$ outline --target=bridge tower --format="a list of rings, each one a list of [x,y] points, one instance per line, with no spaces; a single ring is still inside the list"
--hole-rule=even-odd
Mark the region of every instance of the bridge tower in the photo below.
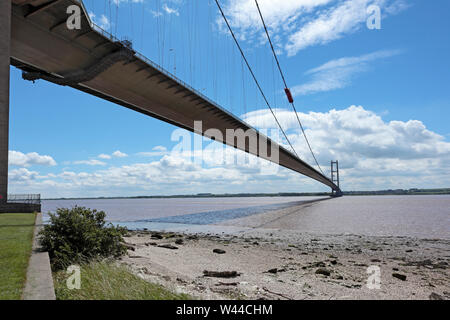
[[[9,119],[10,67],[10,50],[11,28],[11,1],[7,0],[7,1],[0,1],[0,205],[6,203],[7,199],[8,173],[9,129]]]
[[[334,183],[340,188],[339,169],[339,165],[338,160],[334,161],[331,161],[331,179],[333,183]],[[341,196],[342,194],[342,193],[339,188],[339,190],[332,190],[332,195],[335,196]]]

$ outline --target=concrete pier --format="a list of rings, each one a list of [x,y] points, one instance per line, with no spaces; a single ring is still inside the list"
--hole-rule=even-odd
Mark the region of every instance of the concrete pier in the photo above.
[[[0,1],[0,204],[4,204],[7,200],[8,170],[9,118],[10,68],[10,49],[11,27],[11,1]]]

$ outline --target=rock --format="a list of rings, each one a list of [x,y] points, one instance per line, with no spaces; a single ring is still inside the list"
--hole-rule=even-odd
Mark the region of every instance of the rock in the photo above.
[[[432,292],[429,297],[430,300],[446,300],[443,297],[436,293]]]
[[[183,284],[187,284],[187,280],[186,282],[184,279],[177,277],[176,280],[177,281]]]
[[[251,244],[255,245],[259,245],[260,244],[256,241]]]
[[[205,270],[204,269],[203,274],[205,277],[210,277],[227,278],[232,278],[236,277],[240,275],[237,271],[210,271]]]
[[[185,244],[184,243],[183,239],[177,239],[175,242],[175,244],[181,245]]]
[[[158,233],[155,233],[151,235],[151,238],[154,239],[159,239],[157,240],[163,239],[163,236],[162,235]]]
[[[399,269],[394,267],[394,268],[391,269],[394,271],[399,271]]]
[[[213,253],[220,254],[224,254],[227,252],[225,250],[219,249],[215,249],[214,248]]]
[[[407,276],[402,274],[397,273],[393,273],[392,276],[399,279],[403,281],[406,281]]]
[[[276,274],[278,271],[278,269],[276,268],[274,268],[269,270],[266,272]]]
[[[333,265],[336,265],[337,264],[337,260],[332,260],[329,262]]]
[[[317,269],[315,273],[317,274],[321,274],[327,276],[327,277],[330,276],[331,273],[332,272],[327,269],[323,268],[318,268],[320,269]]]
[[[382,261],[378,259],[377,259],[372,259],[369,261],[376,263],[378,263]]]
[[[160,244],[162,245],[158,245],[158,247],[163,248],[174,250],[178,249],[179,248],[170,244]]]
[[[319,267],[324,268],[326,266],[324,262],[318,262],[314,263],[310,266],[313,267]]]
[[[135,246],[131,244],[125,243],[124,244],[124,245],[128,250],[135,251]]]
[[[368,267],[368,265],[364,263],[356,263],[353,265],[357,266],[362,267]]]

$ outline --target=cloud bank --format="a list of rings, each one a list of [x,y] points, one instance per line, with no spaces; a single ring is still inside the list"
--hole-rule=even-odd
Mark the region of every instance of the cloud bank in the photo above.
[[[450,183],[450,143],[442,136],[428,129],[422,122],[417,120],[399,121],[384,121],[381,116],[361,106],[351,106],[342,110],[333,109],[326,112],[298,113],[324,172],[329,172],[329,160],[340,160],[342,184],[344,190],[369,190],[390,188],[435,187],[448,187]],[[203,164],[196,162],[185,154],[167,153],[163,146],[157,146],[149,153],[160,158],[148,161],[128,156],[126,165],[93,168],[93,171],[79,170],[75,167],[63,168],[58,172],[50,174],[40,174],[36,169],[16,168],[10,170],[10,192],[37,192],[49,196],[82,196],[164,194],[191,194],[201,192],[252,192],[315,191],[328,189],[315,181],[283,168],[272,174],[261,174],[260,166],[268,162],[250,156],[253,161],[241,164],[224,165],[220,158],[223,154],[215,151],[223,146],[215,142],[206,142],[203,157]],[[308,162],[313,162],[293,114],[290,110],[278,109],[277,115],[300,156]],[[263,128],[276,128],[271,114],[265,109],[244,114],[245,121]],[[234,154],[241,152],[227,147],[226,153]],[[197,149],[193,154],[196,158],[202,153]]]

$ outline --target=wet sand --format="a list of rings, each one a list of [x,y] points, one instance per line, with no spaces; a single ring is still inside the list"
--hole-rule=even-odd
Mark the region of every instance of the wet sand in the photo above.
[[[232,220],[224,223],[235,226],[246,226],[245,230],[229,234],[209,234],[165,233],[146,231],[133,231],[125,238],[129,246],[128,255],[121,259],[121,263],[127,264],[137,274],[143,278],[163,285],[176,291],[188,293],[199,299],[426,299],[450,299],[450,240],[440,239],[423,239],[408,237],[315,234],[289,230],[298,213],[310,204],[265,213],[261,215]],[[367,273],[370,266],[380,267],[380,289],[369,289],[367,283],[371,274]],[[229,278],[207,277],[203,275],[205,271],[236,271],[237,276]],[[226,252],[221,254],[212,251],[219,248]]]

